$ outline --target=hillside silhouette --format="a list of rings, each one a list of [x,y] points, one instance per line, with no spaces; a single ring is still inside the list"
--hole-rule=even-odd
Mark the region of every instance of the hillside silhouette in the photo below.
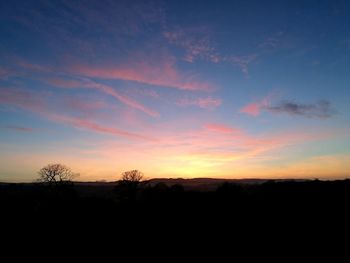
[[[337,234],[346,235],[349,220],[350,180],[323,181],[317,180],[264,180],[260,179],[228,180],[202,178],[198,179],[153,179],[145,181],[90,182],[75,182],[53,185],[38,183],[0,183],[1,221],[8,231],[8,240],[14,237],[18,246],[31,246],[31,236],[45,240],[43,246],[64,242],[65,246],[80,246],[94,250],[105,249],[110,252],[103,252],[103,256],[110,255],[111,251],[118,251],[118,258],[123,258],[122,262],[208,262],[234,262],[230,259],[238,257],[253,258],[249,251],[260,249],[267,252],[270,246],[287,253],[291,245],[306,248],[311,244],[316,246],[334,243]],[[58,254],[66,254],[66,249]],[[198,246],[200,251],[194,250]]]

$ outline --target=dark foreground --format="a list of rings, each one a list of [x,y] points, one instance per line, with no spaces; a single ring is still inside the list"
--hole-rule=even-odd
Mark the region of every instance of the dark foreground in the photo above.
[[[332,254],[333,262],[338,262],[334,259],[349,248],[349,236],[350,180],[334,181],[315,181],[280,181],[229,183],[220,184],[214,189],[188,187],[175,183],[169,184],[162,182],[143,184],[132,183],[112,184],[106,183],[84,184],[69,184],[54,186],[35,184],[0,184],[0,194],[2,239],[7,244],[1,248],[22,251],[26,248],[37,256],[42,255],[41,251],[54,253],[56,257],[63,257],[67,252],[78,254],[81,258],[98,253],[101,262],[104,257],[113,255],[115,262],[244,262],[257,257],[261,259],[267,255],[277,257],[282,252],[281,263],[285,258],[301,260],[300,255],[306,253],[313,257],[320,256],[337,248],[338,252]],[[242,257],[246,260],[235,260]]]

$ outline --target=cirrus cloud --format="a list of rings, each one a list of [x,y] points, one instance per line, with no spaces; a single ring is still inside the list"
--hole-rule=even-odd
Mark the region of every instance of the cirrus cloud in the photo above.
[[[66,88],[86,88],[95,89],[100,91],[111,96],[128,106],[139,110],[153,117],[158,117],[160,114],[156,111],[147,107],[139,102],[121,93],[114,88],[105,84],[97,83],[91,80],[85,79],[81,81],[75,80],[70,80],[59,78],[49,79],[44,81],[49,84],[55,86]]]
[[[128,131],[115,127],[98,123],[96,120],[92,119],[93,115],[89,114],[83,117],[70,116],[66,113],[62,113],[51,103],[50,94],[35,92],[29,89],[11,88],[13,89],[4,88],[0,88],[0,104],[18,108],[38,115],[50,121],[68,125],[75,128],[98,133],[114,135],[130,139],[137,139],[154,141],[154,138],[146,135]],[[67,106],[66,101],[56,96],[56,104],[62,108],[63,106]],[[8,129],[12,129],[24,131],[30,131],[20,127],[14,126],[7,126]],[[79,109],[84,112],[86,110],[85,105]],[[80,105],[78,99],[74,104],[76,106]]]
[[[123,65],[108,67],[97,67],[85,65],[78,65],[72,66],[71,70],[73,73],[88,77],[104,79],[115,79],[127,81],[132,81],[154,86],[175,88],[180,90],[201,91],[211,91],[215,89],[215,86],[211,83],[199,80],[194,74],[184,74],[179,72],[175,67],[173,61],[158,62],[157,66],[145,61],[131,63],[133,65]]]
[[[210,109],[210,110],[214,109],[218,107],[222,104],[222,100],[218,98],[208,97],[204,98],[200,98],[192,99],[184,98],[177,101],[176,104],[177,105],[182,107],[195,106],[206,109]]]

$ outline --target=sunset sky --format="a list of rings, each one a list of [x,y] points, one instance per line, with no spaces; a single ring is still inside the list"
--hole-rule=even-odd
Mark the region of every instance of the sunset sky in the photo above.
[[[350,178],[350,1],[344,1],[101,1],[0,1],[0,181],[33,181],[41,167],[49,163],[63,163],[81,174],[78,180],[117,180],[123,171],[137,169],[142,170],[147,178],[160,177],[270,178]]]

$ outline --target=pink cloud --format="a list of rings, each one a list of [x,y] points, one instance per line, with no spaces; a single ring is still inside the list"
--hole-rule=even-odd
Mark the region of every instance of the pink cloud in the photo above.
[[[45,114],[46,117],[52,121],[60,122],[63,123],[68,124],[76,128],[88,130],[99,133],[104,133],[109,134],[136,139],[148,140],[152,141],[156,139],[150,137],[130,132],[120,129],[106,126],[84,119],[69,117],[61,115],[53,114]]]
[[[222,100],[217,98],[208,97],[206,98],[202,98],[192,99],[184,98],[177,101],[176,104],[179,106],[185,107],[192,106],[197,106],[201,108],[210,109],[214,109],[222,104]]]
[[[141,149],[147,153],[151,149],[152,156],[159,158],[166,156],[170,159],[175,158],[175,160],[192,160],[202,163],[205,159],[209,164],[217,163],[221,164],[230,163],[236,160],[256,158],[263,158],[265,153],[277,150],[286,147],[297,144],[325,138],[326,134],[316,134],[313,132],[302,131],[283,132],[275,134],[269,134],[253,135],[244,130],[231,127],[225,124],[216,124],[206,124],[203,129],[181,130],[175,133],[173,128],[160,124],[150,130],[154,136],[159,139],[151,144],[137,145],[138,152]],[[182,127],[181,121],[176,126]]]
[[[86,85],[86,87],[96,88],[103,92],[112,96],[120,101],[126,105],[127,105],[133,108],[140,110],[149,115],[153,117],[158,117],[160,114],[158,112],[151,109],[143,105],[137,101],[127,96],[121,94],[113,88],[109,86],[92,82],[91,82]]]
[[[252,116],[258,116],[260,113],[261,104],[258,102],[256,103],[251,103],[247,105],[240,110],[240,112],[248,114]]]
[[[107,85],[94,82],[90,80],[76,81],[78,80],[68,80],[60,78],[55,78],[46,80],[44,81],[52,85],[67,88],[87,88],[96,89],[115,98],[124,104],[128,106],[139,110],[153,117],[158,117],[160,113],[147,107],[143,105],[139,102],[127,96],[122,94],[112,87]]]
[[[55,110],[50,107],[51,105],[47,100],[48,98],[42,94],[33,93],[33,91],[20,89],[0,89],[0,103],[1,103],[17,107],[29,111],[33,112],[51,121],[67,124],[73,127],[88,130],[95,132],[109,134],[126,137],[133,139],[154,140],[154,139],[148,136],[126,131],[113,127],[105,126],[97,123],[89,119],[83,118],[72,117],[57,113],[57,110]]]
[[[245,106],[241,109],[240,110],[241,113],[244,113],[255,117],[259,115],[260,115],[261,111],[264,107],[267,107],[270,103],[270,96],[267,96],[260,101],[251,103]]]
[[[77,74],[89,77],[105,79],[118,79],[128,81],[133,81],[145,84],[165,87],[169,87],[184,90],[193,90],[210,91],[214,89],[214,87],[211,83],[200,81],[193,74],[188,75],[180,73],[174,66],[174,61],[171,60],[162,62],[157,65],[144,61],[127,65],[111,67],[95,67],[84,65],[77,65],[72,67],[72,71]]]
[[[206,124],[204,127],[208,130],[214,132],[222,133],[227,134],[236,134],[241,132],[241,130],[236,128],[233,128],[229,126],[222,124]]]
[[[134,160],[135,152],[144,159],[148,160],[165,158],[174,160],[174,163],[184,162],[186,164],[197,163],[199,166],[213,164],[224,165],[231,163],[235,160],[268,157],[265,153],[277,150],[290,145],[301,143],[322,138],[322,135],[304,131],[300,132],[295,131],[287,133],[271,134],[253,135],[246,131],[238,129],[222,123],[214,123],[204,124],[201,122],[197,122],[198,125],[193,125],[192,121],[189,123],[182,120],[174,123],[172,127],[169,123],[144,126],[139,126],[137,133],[114,127],[109,121],[107,125],[101,123],[101,119],[94,119],[89,116],[85,118],[69,116],[58,111],[53,107],[42,93],[35,92],[30,90],[8,89],[0,89],[0,102],[5,101],[19,107],[34,112],[51,121],[68,125],[74,128],[85,130],[101,134],[108,134],[116,136],[121,136],[131,140],[120,142],[125,148],[117,147],[109,152],[115,158],[116,152],[129,160]],[[194,127],[190,130],[186,129],[190,123]],[[55,97],[56,103],[59,103],[61,97]],[[174,133],[174,125],[178,129]]]

